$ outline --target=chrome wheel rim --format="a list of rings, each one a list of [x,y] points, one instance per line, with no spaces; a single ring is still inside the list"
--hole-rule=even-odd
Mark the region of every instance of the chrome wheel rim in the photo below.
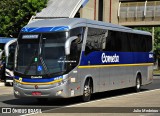
[[[136,83],[137,89],[140,89],[141,83],[140,85],[140,80],[138,78]]]
[[[89,97],[87,96],[91,96],[90,95],[91,90],[89,85],[86,85],[84,88],[84,96]]]

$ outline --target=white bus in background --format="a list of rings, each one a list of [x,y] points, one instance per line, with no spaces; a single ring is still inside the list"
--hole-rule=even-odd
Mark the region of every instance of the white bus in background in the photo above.
[[[17,39],[13,38],[9,38],[8,37],[8,42],[7,39],[5,40],[4,40],[5,38],[3,38],[3,44],[4,44],[3,46],[4,48],[2,52],[1,50],[1,57],[0,55],[1,63],[1,69],[0,74],[1,80],[3,80],[6,86],[9,85],[13,85],[13,81],[14,73],[13,74],[14,66],[14,58],[15,50]],[[1,42],[2,44],[2,41]]]

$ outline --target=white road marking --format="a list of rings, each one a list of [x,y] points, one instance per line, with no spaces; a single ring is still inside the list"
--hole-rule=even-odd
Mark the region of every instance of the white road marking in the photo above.
[[[160,91],[160,89],[154,89],[156,90],[152,90],[143,92],[135,93],[124,95],[118,96],[107,98],[102,99],[98,100],[90,101],[91,102],[80,103],[80,104],[65,106],[68,107],[73,107],[85,104],[88,104],[97,102],[107,100],[118,98],[132,96],[132,95],[141,94],[148,93],[149,92]]]
[[[80,105],[93,103],[106,100],[114,99],[124,97],[126,97],[138,94],[142,94],[156,91],[160,91],[160,89],[157,89],[153,90],[147,91],[135,93],[125,95],[112,97],[108,98],[106,98],[98,100],[91,101],[89,102],[81,103],[73,105],[66,106],[58,108],[47,110],[46,110],[41,113],[48,113],[46,112],[51,111],[65,108],[70,107],[80,106]],[[28,116],[34,114],[39,114],[37,113],[30,113],[32,114],[28,114],[20,115],[21,116]]]
[[[20,115],[21,116],[27,116],[37,114],[39,113],[30,113],[32,114],[28,114]]]

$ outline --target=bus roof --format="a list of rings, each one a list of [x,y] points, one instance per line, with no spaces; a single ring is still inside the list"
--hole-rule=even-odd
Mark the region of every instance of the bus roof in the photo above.
[[[12,40],[17,39],[15,38],[10,38],[4,37],[0,37],[0,43],[4,44]]]
[[[44,19],[33,22],[27,25],[23,28],[22,28],[21,32],[44,32],[63,31],[71,29],[77,27],[84,26],[84,27],[86,26],[96,28],[96,27],[100,27],[104,29],[106,29],[118,31],[133,33],[137,33],[147,35],[151,35],[151,33],[144,31],[136,30],[126,27],[122,26],[109,23],[98,21],[92,20],[81,18],[57,18],[55,19]]]

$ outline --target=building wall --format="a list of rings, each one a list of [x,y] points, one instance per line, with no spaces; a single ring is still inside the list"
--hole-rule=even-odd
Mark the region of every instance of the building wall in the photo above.
[[[112,0],[112,11],[111,15],[112,13],[111,18],[111,23],[116,24],[118,24],[118,12],[119,4],[119,0]]]
[[[117,16],[118,12],[119,0],[111,0],[111,15],[110,14],[110,0],[103,0],[103,21],[106,22],[110,22],[110,18],[111,20],[111,23],[116,24],[118,24],[118,20]],[[80,10],[80,16],[81,18],[85,18],[94,20],[98,20],[99,13],[98,15],[99,9],[99,0],[89,0],[89,1],[86,5],[85,7]],[[96,4],[96,8],[95,10],[95,6]],[[111,18],[109,17],[111,16]]]
[[[104,11],[103,16],[103,21],[105,22],[109,22],[110,16],[110,0],[104,0],[104,6],[103,10],[104,8],[103,13]]]
[[[84,8],[80,10],[80,16],[81,18],[85,18],[94,20],[94,1],[96,0],[89,0],[89,1]]]

